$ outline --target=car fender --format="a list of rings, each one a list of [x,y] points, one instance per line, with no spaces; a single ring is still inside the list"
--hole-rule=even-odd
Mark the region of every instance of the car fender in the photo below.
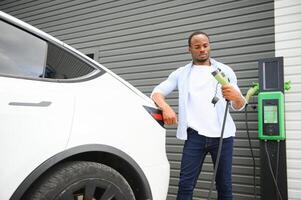
[[[147,198],[145,199],[152,199],[151,189],[146,177],[142,170],[136,162],[128,155],[124,152],[118,149],[111,146],[99,144],[86,144],[88,145],[83,145],[71,148],[57,154],[51,157],[44,162],[40,165],[29,175],[27,177],[19,186],[9,200],[17,200],[21,199],[24,194],[37,179],[46,171],[60,162],[67,160],[72,157],[83,153],[92,152],[100,152],[112,154],[117,156],[131,165],[139,175],[145,194]]]

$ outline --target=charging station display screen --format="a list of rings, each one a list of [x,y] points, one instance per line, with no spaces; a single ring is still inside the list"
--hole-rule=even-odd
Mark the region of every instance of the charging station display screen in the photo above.
[[[267,106],[264,106],[264,123],[278,123],[277,110],[277,106],[271,105]]]

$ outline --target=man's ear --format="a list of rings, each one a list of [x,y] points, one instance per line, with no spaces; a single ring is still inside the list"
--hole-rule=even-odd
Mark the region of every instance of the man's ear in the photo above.
[[[191,51],[189,46],[187,49],[187,53],[188,51],[190,54]]]

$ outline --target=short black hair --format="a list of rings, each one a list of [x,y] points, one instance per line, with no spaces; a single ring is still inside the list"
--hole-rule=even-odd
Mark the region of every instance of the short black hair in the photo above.
[[[210,43],[210,39],[208,34],[204,32],[200,31],[195,31],[197,32],[194,32],[189,36],[188,41],[188,45],[191,46],[191,41],[193,36],[198,35],[205,35],[208,39]]]

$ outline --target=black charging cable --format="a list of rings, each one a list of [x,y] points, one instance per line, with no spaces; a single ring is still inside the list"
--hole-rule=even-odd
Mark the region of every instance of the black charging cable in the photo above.
[[[210,190],[209,191],[208,198],[206,199],[210,200],[215,181],[215,179],[219,163],[222,146],[224,131],[227,116],[228,112],[229,102],[227,99],[226,105],[223,122],[222,126],[221,135],[219,142],[219,145],[218,152],[215,164],[215,166],[212,179],[211,182]],[[254,195],[254,199],[256,199],[256,179],[255,172],[256,168],[255,161],[255,157],[253,151],[249,130],[248,124],[247,109],[248,104],[246,104],[245,109],[245,117],[246,127],[249,145],[250,146],[251,154],[253,161],[253,180],[254,190],[253,188]]]
[[[245,113],[245,120],[247,135],[250,149],[253,162],[253,187],[254,199],[257,199],[256,188],[256,170],[255,157],[254,155],[252,146],[251,141],[249,130],[248,124],[248,120],[247,109],[248,105],[247,103],[244,109]]]
[[[206,199],[210,200],[211,198],[211,194],[214,186],[215,180],[216,175],[219,163],[221,151],[222,149],[223,138],[225,125],[228,112],[229,102],[230,101],[226,100],[226,104],[224,116],[223,121],[221,133],[221,138],[220,136],[218,151],[215,164],[212,180],[211,179],[211,184],[208,196],[208,198]]]

